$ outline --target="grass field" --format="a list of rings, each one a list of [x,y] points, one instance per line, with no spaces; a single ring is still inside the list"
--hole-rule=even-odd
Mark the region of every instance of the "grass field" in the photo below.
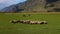
[[[30,14],[30,18],[29,16],[25,17],[23,17],[23,14],[12,14],[14,13],[10,14],[5,14],[1,13],[0,16],[0,34],[60,34],[60,14]],[[27,24],[23,24],[17,23],[19,24],[13,24],[8,21],[15,20],[16,19],[17,20],[44,20],[48,22],[49,23],[44,25],[34,24],[35,25]],[[27,15],[27,14],[26,13],[26,15]]]

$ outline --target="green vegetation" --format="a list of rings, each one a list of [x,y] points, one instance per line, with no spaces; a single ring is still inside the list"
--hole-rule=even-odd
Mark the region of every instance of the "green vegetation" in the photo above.
[[[0,34],[60,34],[60,14],[32,14],[29,16],[23,17],[23,14],[0,14]],[[16,20],[14,19],[19,20],[45,20],[49,23],[44,25],[34,24],[35,25],[27,24],[23,24],[17,23],[19,24],[13,24],[9,22],[12,20]],[[26,13],[26,15],[27,15],[27,14]]]

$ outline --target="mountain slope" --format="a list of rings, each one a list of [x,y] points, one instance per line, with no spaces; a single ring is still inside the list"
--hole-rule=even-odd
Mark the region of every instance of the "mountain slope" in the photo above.
[[[6,12],[16,12],[27,11],[31,12],[32,11],[45,11],[52,10],[52,9],[59,6],[59,8],[60,8],[60,7],[59,3],[60,5],[60,2],[55,2],[58,0],[53,1],[55,0],[51,1],[53,0],[48,1],[50,0],[46,1],[48,0],[29,0],[25,1],[25,2],[14,5],[7,7],[1,10],[1,11]],[[44,7],[48,7],[46,6],[44,5],[48,5],[51,4],[51,3],[55,5],[56,6],[50,7],[49,6],[47,9]],[[49,4],[46,4],[47,3]],[[57,5],[58,5],[58,6],[57,6]]]

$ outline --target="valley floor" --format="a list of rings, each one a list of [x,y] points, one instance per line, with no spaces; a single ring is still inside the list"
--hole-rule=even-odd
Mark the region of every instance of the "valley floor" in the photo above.
[[[54,12],[50,13],[0,13],[0,34],[60,34],[60,13],[59,12],[53,13]],[[22,23],[14,24],[10,23],[11,20],[40,20],[38,21],[43,20],[44,20],[48,22],[49,23],[44,25],[34,24],[35,25],[27,24],[20,24]],[[26,16],[25,18],[23,15],[27,15]],[[28,15],[30,14],[30,16],[27,16]]]

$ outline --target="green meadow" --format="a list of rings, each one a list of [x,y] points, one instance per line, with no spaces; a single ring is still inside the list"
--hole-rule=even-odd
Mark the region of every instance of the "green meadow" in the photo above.
[[[0,16],[0,34],[60,34],[60,14],[30,14],[30,16],[27,16],[29,14],[9,14],[1,13]],[[37,20],[41,21],[39,20],[47,21],[49,23],[47,24],[42,24],[44,25],[36,24],[31,24],[33,25],[29,24],[24,24],[20,23],[14,24],[10,23],[11,20]],[[26,16],[25,18],[23,15],[27,15]]]

